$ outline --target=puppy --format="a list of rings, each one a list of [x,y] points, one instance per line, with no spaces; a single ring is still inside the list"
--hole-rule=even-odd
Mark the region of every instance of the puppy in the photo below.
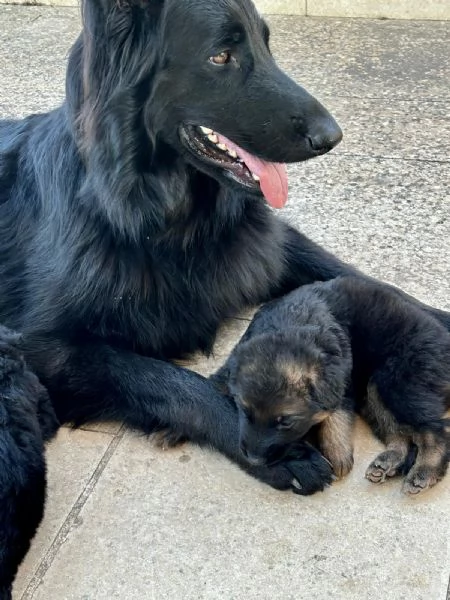
[[[18,567],[28,550],[30,543],[43,516],[46,488],[46,473],[44,453],[44,442],[54,435],[58,427],[58,422],[46,391],[35,375],[28,370],[19,351],[20,336],[0,325],[0,600],[7,600],[11,599],[11,587]]]
[[[434,319],[408,303],[393,291],[374,282],[354,277],[341,277],[329,282],[304,286],[284,297],[268,304],[258,311],[246,332],[223,367],[212,377],[216,384],[235,399],[240,415],[240,449],[249,460],[263,465],[278,460],[289,446],[315,430],[320,449],[332,465],[337,477],[343,477],[351,470],[353,463],[352,431],[354,411],[358,411],[388,448],[368,466],[366,477],[372,482],[382,482],[395,475],[407,473],[402,489],[405,493],[416,494],[434,485],[445,475],[449,460],[449,437],[445,412],[450,406],[450,334]]]

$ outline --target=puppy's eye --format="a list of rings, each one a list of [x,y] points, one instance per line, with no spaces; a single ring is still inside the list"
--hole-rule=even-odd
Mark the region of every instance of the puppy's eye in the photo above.
[[[221,66],[222,65],[228,64],[231,60],[231,53],[227,51],[224,51],[219,54],[215,56],[210,57],[209,59],[213,64]]]
[[[287,416],[279,416],[276,420],[276,425],[277,429],[289,429],[293,426],[294,422],[294,418]]]

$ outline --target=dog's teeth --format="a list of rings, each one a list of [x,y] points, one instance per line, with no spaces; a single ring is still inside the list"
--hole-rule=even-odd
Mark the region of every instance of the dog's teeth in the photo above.
[[[226,145],[222,143],[218,143],[217,145],[219,149],[223,151],[227,151],[228,150]]]
[[[215,144],[218,144],[219,140],[217,136],[218,135],[213,134],[209,134],[208,137],[209,141]]]
[[[252,172],[252,176],[255,181],[258,182],[260,181],[260,177],[253,173]]]
[[[238,155],[237,155],[236,151],[232,149],[228,149],[228,154],[232,157],[236,159]]]
[[[213,130],[209,128],[202,126],[200,126],[200,130],[206,135],[212,134],[213,132]]]

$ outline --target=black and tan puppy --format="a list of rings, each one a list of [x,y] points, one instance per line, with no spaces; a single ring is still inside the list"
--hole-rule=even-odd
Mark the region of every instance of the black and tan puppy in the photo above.
[[[0,325],[0,600],[9,600],[11,596],[11,586],[18,567],[28,550],[30,543],[43,516],[46,490],[46,471],[44,453],[44,443],[56,433],[58,423],[46,391],[36,376],[29,371],[24,362],[20,350],[20,336],[8,329]]]
[[[438,322],[378,283],[351,277],[342,277],[329,282],[302,287],[281,299],[265,305],[257,314],[225,364],[213,377],[215,383],[234,397],[240,413],[240,447],[247,459],[264,465],[277,460],[289,446],[305,436],[316,425],[319,446],[339,477],[347,474],[353,465],[352,426],[354,409],[362,415],[388,448],[368,466],[366,477],[374,482],[382,482],[395,475],[407,473],[403,486],[404,493],[416,494],[434,485],[445,475],[449,460],[449,438],[445,413],[450,404],[450,335]]]

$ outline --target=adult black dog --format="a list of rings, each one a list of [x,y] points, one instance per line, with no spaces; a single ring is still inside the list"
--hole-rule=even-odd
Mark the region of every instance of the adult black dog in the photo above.
[[[244,463],[238,448],[238,417],[234,404],[214,390],[208,380],[168,362],[196,350],[210,351],[219,323],[247,305],[262,302],[310,281],[327,279],[354,271],[275,217],[264,200],[278,208],[286,201],[287,183],[283,163],[305,160],[329,151],[341,140],[341,131],[326,109],[278,69],[268,49],[269,31],[249,0],[84,0],[83,31],[72,49],[68,66],[65,104],[51,113],[0,123],[0,321],[24,333],[26,360],[48,389],[59,421],[80,423],[96,418],[120,419],[147,432],[166,427],[197,442],[215,447],[262,480],[278,488],[293,488],[309,469],[302,470],[302,454],[269,468]],[[322,488],[331,475],[322,464]],[[450,315],[434,312],[450,328]]]

